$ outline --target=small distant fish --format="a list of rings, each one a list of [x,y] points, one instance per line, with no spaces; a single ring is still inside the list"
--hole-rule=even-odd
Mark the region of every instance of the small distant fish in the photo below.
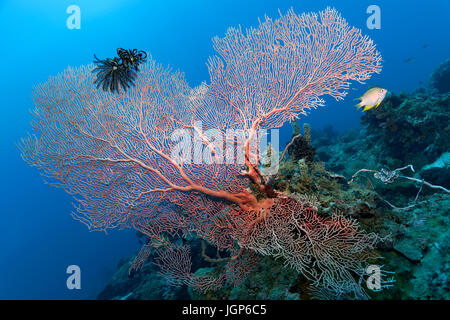
[[[424,44],[423,47],[425,49],[429,47],[429,45],[428,44]]]
[[[406,59],[405,58],[404,62],[409,63],[414,61],[415,59],[412,57],[410,57]]]
[[[360,100],[360,102],[356,105],[358,108],[365,107],[362,111],[366,111],[374,107],[378,107],[385,97],[387,93],[387,90],[382,88],[377,87],[373,87],[365,92],[362,96],[354,100]]]

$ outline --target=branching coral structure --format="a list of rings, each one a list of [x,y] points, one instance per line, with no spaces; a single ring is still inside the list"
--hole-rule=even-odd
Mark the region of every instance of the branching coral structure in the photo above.
[[[348,295],[350,291],[357,297],[363,297],[358,284],[363,267],[376,243],[376,236],[366,234],[358,229],[356,222],[342,216],[319,217],[314,207],[290,198],[271,188],[259,167],[261,153],[253,151],[252,145],[260,130],[277,128],[290,119],[306,114],[308,110],[325,104],[322,96],[327,95],[339,100],[345,96],[351,80],[362,82],[381,70],[381,57],[372,41],[357,29],[350,27],[337,11],[328,8],[322,12],[298,15],[291,10],[274,21],[268,17],[256,27],[244,31],[231,27],[223,38],[214,38],[213,42],[217,55],[208,60],[210,83],[191,89],[181,73],[162,67],[149,57],[136,78],[135,87],[115,95],[96,89],[92,72],[93,65],[69,69],[34,88],[34,133],[23,139],[20,147],[23,157],[29,164],[38,168],[51,184],[64,189],[76,199],[77,207],[72,216],[95,230],[132,227],[159,243],[167,236],[195,235],[232,255],[230,263],[239,258],[244,250],[283,258],[287,264],[303,274],[316,286],[331,290],[339,296]],[[185,275],[182,282],[192,285],[188,261],[178,264]],[[170,253],[186,257],[188,249],[166,251],[160,261],[170,261]],[[229,154],[243,152],[243,162],[227,161]],[[235,136],[228,135],[230,131],[243,133],[241,144]],[[194,141],[201,141],[200,145],[185,149]],[[222,139],[211,139],[210,132],[218,134]],[[214,286],[204,282],[200,287],[209,288]]]

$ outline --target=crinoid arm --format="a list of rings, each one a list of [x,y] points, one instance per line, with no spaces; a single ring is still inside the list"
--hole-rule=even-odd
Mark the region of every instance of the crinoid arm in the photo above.
[[[131,70],[132,68],[135,72],[139,70],[139,65],[145,62],[147,57],[147,53],[141,50],[139,51],[136,49],[129,49],[117,48],[117,53],[121,60],[124,67]]]

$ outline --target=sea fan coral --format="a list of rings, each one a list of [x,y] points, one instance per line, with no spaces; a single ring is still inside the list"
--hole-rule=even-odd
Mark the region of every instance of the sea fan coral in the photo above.
[[[33,128],[35,133],[25,138],[20,146],[23,158],[31,165],[35,166],[58,187],[63,188],[76,198],[78,205],[74,217],[96,231],[119,227],[133,227],[153,239],[161,239],[161,235],[195,234],[222,249],[234,250],[236,246],[287,259],[287,263],[319,284],[340,291],[354,283],[349,280],[350,272],[360,275],[360,265],[367,257],[365,250],[374,244],[374,239],[359,233],[353,222],[339,217],[319,218],[313,210],[271,189],[259,169],[260,153],[252,150],[253,141],[258,138],[260,130],[280,127],[286,121],[323,104],[322,95],[329,95],[339,100],[344,97],[351,80],[364,81],[380,69],[381,58],[372,41],[353,28],[332,8],[318,13],[297,15],[291,10],[274,21],[269,18],[244,33],[239,29],[230,28],[224,38],[214,38],[213,43],[218,55],[209,59],[208,64],[211,82],[192,91],[182,74],[160,66],[149,57],[136,78],[135,88],[122,95],[120,99],[95,88],[92,66],[68,69],[35,88],[33,96],[35,106]],[[229,143],[231,154],[243,152],[243,163],[226,161],[223,147]],[[229,131],[242,133],[242,145],[235,136],[229,137]],[[193,141],[200,141],[199,145],[186,149]],[[214,141],[211,137],[212,132],[218,138]]]

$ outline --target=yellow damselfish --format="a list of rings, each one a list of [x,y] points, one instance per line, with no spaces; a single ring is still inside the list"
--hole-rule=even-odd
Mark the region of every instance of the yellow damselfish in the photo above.
[[[376,87],[374,87],[365,92],[362,96],[356,99],[361,101],[356,105],[358,108],[365,107],[362,111],[366,111],[374,107],[378,107],[385,97],[387,93],[387,90],[382,88]]]

